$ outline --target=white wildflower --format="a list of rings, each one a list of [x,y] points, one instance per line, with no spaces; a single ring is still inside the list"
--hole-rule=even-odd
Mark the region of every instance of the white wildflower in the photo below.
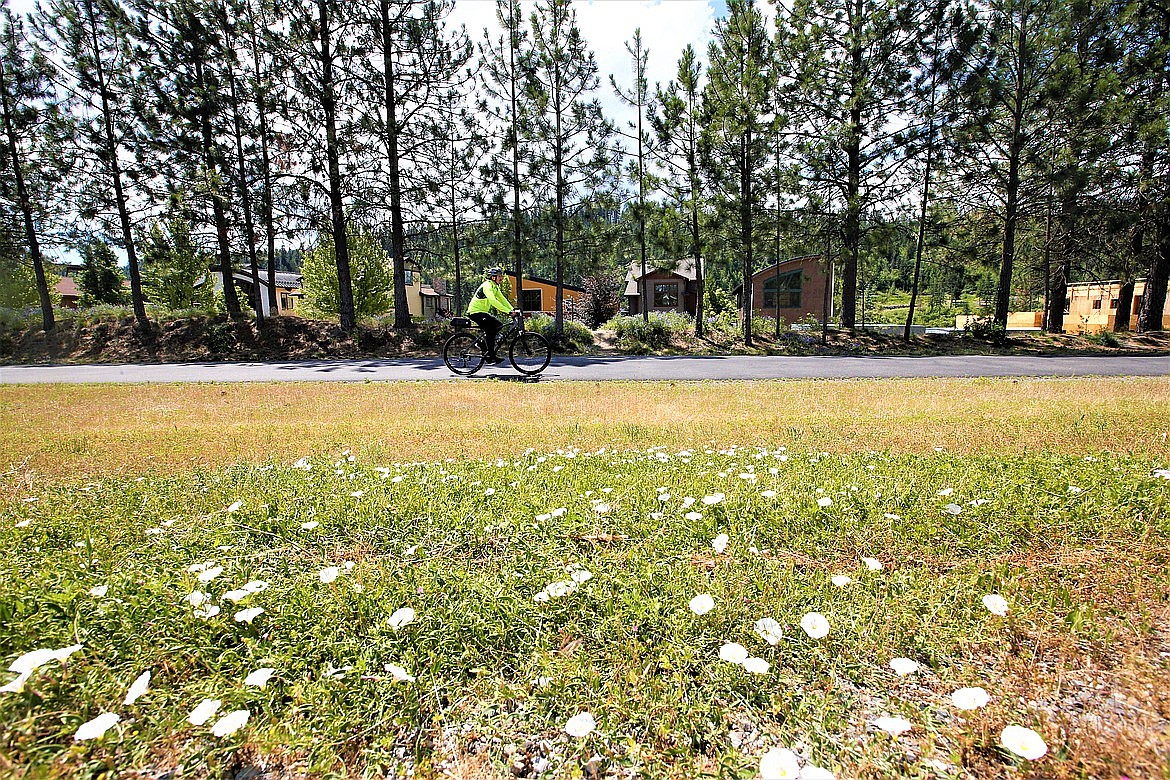
[[[970,687],[959,689],[952,693],[951,698],[953,705],[957,708],[963,710],[973,710],[982,708],[988,704],[990,700],[988,693],[982,687]]]
[[[74,741],[82,741],[99,738],[105,734],[108,730],[120,721],[120,716],[115,713],[111,713],[107,712],[100,715],[80,726],[74,736]]]
[[[689,601],[688,606],[693,613],[697,615],[703,615],[711,611],[715,605],[713,598],[708,594],[703,593],[695,596]]]
[[[1048,749],[1042,737],[1032,729],[1014,725],[1009,725],[1003,729],[1000,740],[1002,745],[1013,753],[1031,761],[1037,760],[1045,755]]]
[[[252,672],[245,678],[244,683],[247,686],[265,688],[267,683],[273,675],[275,671],[274,669],[265,667],[256,670]]]
[[[783,748],[772,748],[761,757],[759,775],[760,780],[798,780],[801,776],[798,757],[790,750]]]
[[[189,714],[187,719],[192,725],[201,726],[205,724],[218,710],[222,704],[222,700],[210,699],[205,699],[193,710]]]
[[[766,617],[756,621],[753,628],[755,632],[759,636],[770,645],[775,646],[780,642],[783,636],[780,624],[774,618]]]
[[[763,659],[756,657],[749,657],[743,660],[742,665],[747,672],[759,675],[764,675],[768,673],[770,666],[768,662]]]
[[[254,619],[266,611],[260,607],[254,607],[238,611],[234,616],[234,620],[237,622],[244,622],[251,624]]]
[[[388,621],[390,627],[397,631],[403,627],[413,622],[416,618],[416,614],[415,610],[409,607],[402,607],[395,611],[390,617]]]
[[[212,732],[215,737],[223,737],[231,735],[243,727],[248,721],[250,714],[248,710],[237,710],[229,713],[220,718],[212,727]]]
[[[889,664],[890,668],[899,676],[905,676],[916,672],[920,667],[916,661],[906,658],[898,657],[891,660]]]
[[[908,721],[902,718],[884,716],[871,721],[873,725],[895,737],[912,729],[913,725]]]
[[[573,737],[582,738],[586,736],[596,728],[596,722],[593,715],[587,711],[574,716],[567,721],[564,727],[565,732]]]
[[[987,594],[982,599],[983,605],[992,613],[999,616],[1006,616],[1009,610],[1009,604],[1003,597],[997,594]]]
[[[733,664],[740,665],[750,656],[747,650],[742,644],[732,642],[722,645],[719,652],[719,657],[723,660]]]
[[[828,635],[830,631],[830,625],[828,620],[820,613],[812,612],[804,615],[800,622],[802,628],[811,639],[820,639]]]
[[[149,684],[151,677],[151,672],[148,670],[140,675],[132,684],[123,702],[127,706],[132,704],[148,691]]]

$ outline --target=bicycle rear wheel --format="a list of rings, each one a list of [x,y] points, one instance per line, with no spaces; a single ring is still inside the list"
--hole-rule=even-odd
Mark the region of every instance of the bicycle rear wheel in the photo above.
[[[520,333],[510,346],[509,357],[512,364],[520,373],[528,375],[538,374],[546,368],[551,358],[551,349],[546,339],[538,333],[527,331]]]
[[[460,331],[448,338],[443,347],[443,361],[454,374],[468,376],[473,374],[481,368],[484,362],[484,357],[480,340],[473,334],[466,331]]]

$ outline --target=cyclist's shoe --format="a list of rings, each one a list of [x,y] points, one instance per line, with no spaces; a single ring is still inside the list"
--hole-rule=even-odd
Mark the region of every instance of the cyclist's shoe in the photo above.
[[[497,365],[503,362],[504,358],[494,355],[490,355],[486,358],[486,362],[490,364]]]

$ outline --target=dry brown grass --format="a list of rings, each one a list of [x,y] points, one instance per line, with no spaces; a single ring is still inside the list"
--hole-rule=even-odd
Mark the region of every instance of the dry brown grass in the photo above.
[[[925,453],[933,450],[1017,452],[1042,449],[1073,453],[1108,450],[1162,457],[1170,455],[1170,378],[1112,378],[1104,379],[975,379],[616,383],[326,383],[0,386],[0,468],[32,478],[84,478],[110,473],[165,473],[242,461],[288,460],[347,448],[363,460],[377,462],[480,457],[577,445],[583,448],[755,444],[840,452],[870,449]]]

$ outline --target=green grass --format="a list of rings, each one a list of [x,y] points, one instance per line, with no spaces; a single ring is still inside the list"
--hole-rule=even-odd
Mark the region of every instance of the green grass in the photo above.
[[[498,459],[386,464],[352,463],[345,453],[313,458],[307,471],[282,462],[157,476],[56,483],[7,500],[0,521],[0,650],[6,665],[26,650],[84,645],[67,663],[42,666],[22,693],[0,694],[0,765],[5,772],[60,776],[112,776],[149,768],[230,776],[248,766],[278,767],[295,775],[508,776],[606,775],[754,777],[765,749],[783,745],[841,776],[1165,776],[1166,736],[1157,721],[1131,715],[1124,747],[1085,716],[1108,710],[1110,694],[1132,694],[1166,678],[1168,661],[1157,650],[1167,608],[1170,482],[1152,474],[1167,464],[1136,455],[824,453],[702,446],[688,450],[530,453]],[[220,739],[185,718],[204,697],[252,713],[244,729]],[[1050,753],[1032,766],[996,746],[1001,728],[1014,722],[1042,733]],[[755,677],[717,657],[724,642],[739,642],[772,665],[769,674]],[[970,684],[985,687],[993,699],[986,709],[964,714],[950,705],[949,692]],[[567,580],[574,566],[594,574],[573,593],[541,603],[532,598],[550,582]],[[100,740],[73,742],[78,726],[106,710],[123,719]],[[200,620],[183,598],[197,588],[214,595],[222,614]],[[564,734],[564,722],[582,710],[595,714],[599,729],[581,740]],[[833,627],[828,637],[814,642],[797,625],[809,611],[823,612]],[[910,719],[914,730],[895,739],[869,724],[883,714]],[[785,637],[772,648],[751,630],[762,616],[779,620]],[[121,704],[131,680],[152,670],[150,692],[130,706]],[[220,597],[253,579],[271,587],[234,605]],[[208,561],[225,568],[220,577],[201,585],[187,567]],[[900,679],[887,666],[898,655],[921,662],[923,671]],[[265,689],[244,687],[244,676],[260,666],[277,670]],[[990,614],[980,601],[998,592],[1012,605],[1006,619]],[[686,606],[698,592],[713,595],[715,610],[697,617]],[[417,610],[416,621],[395,631],[387,619],[403,605]],[[251,625],[233,621],[232,614],[251,605],[266,609]],[[1093,668],[1114,669],[1108,690],[1092,688]],[[349,562],[353,569],[324,585],[318,572]],[[416,682],[394,682],[385,664],[402,665]],[[722,555],[710,543],[720,532],[731,538]],[[1086,694],[1078,711],[1066,706],[1070,692]],[[861,565],[862,556],[883,561],[880,572]],[[845,588],[830,584],[834,573],[853,578]]]

